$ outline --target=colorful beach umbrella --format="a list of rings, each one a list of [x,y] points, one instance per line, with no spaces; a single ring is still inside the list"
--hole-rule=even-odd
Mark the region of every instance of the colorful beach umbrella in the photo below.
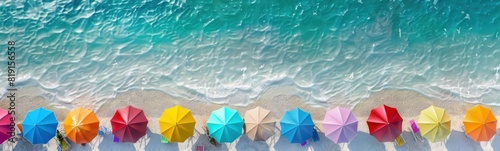
[[[24,120],[21,125],[22,125],[23,129],[23,137],[30,141],[33,144],[45,144],[51,139],[55,136],[58,123],[58,122],[53,112],[49,110],[47,110],[43,108],[39,108],[28,112]]]
[[[110,121],[112,126],[112,132],[118,139],[119,137],[120,142],[135,142],[137,141],[146,134],[147,127],[148,121],[142,109],[139,109],[129,105],[123,108],[117,110],[114,115]]]
[[[337,144],[340,143],[344,143],[349,142],[357,135],[358,125],[358,121],[354,115],[351,110],[341,107],[336,107],[326,113],[322,123],[325,132],[325,136]]]
[[[244,116],[246,129],[246,134],[251,140],[256,141],[265,141],[275,133],[276,127],[276,122],[277,120],[272,116],[270,111],[260,107],[256,107],[256,108],[247,111]]]
[[[464,119],[463,122],[465,130],[465,133],[476,142],[483,141],[489,141],[496,133],[497,124],[497,120],[495,116],[489,108],[484,107],[480,105],[476,105],[476,106],[468,110]]]
[[[444,141],[451,132],[450,125],[451,127],[451,120],[447,113],[446,114],[445,109],[433,106],[430,106],[429,108],[422,110],[419,118],[417,122],[419,128],[422,135],[423,136],[429,140],[429,141],[434,142]]]
[[[171,142],[183,142],[187,139],[193,135],[196,122],[190,110],[189,110],[178,105],[174,106],[174,107],[166,109],[163,113],[159,120],[161,134]]]
[[[2,143],[7,140],[11,137],[10,132],[11,134],[11,118],[12,118],[11,114],[9,114],[7,110],[1,109],[0,110],[0,143]]]
[[[65,132],[67,137],[75,143],[79,144],[88,143],[90,142],[97,136],[99,128],[99,122],[94,112],[90,110],[82,108],[78,108],[74,110],[70,112],[69,112],[63,123]]]
[[[281,135],[287,139],[290,143],[302,143],[306,141],[308,139],[312,137],[314,128],[314,124],[313,122],[310,114],[298,108],[294,109],[286,112],[283,118],[280,122],[281,128]]]
[[[219,109],[212,112],[207,122],[207,126],[209,131],[210,136],[220,143],[228,142],[232,142],[242,134],[242,130],[244,122],[239,113],[235,110],[225,107]]]
[[[379,142],[391,142],[395,140],[402,132],[402,124],[403,120],[396,108],[390,107],[386,105],[383,105],[376,108],[372,109],[368,118],[367,122],[369,129],[370,134],[376,138]]]

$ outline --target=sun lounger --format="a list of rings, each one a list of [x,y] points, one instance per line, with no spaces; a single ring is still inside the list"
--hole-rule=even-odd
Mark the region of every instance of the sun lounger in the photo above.
[[[17,135],[22,136],[23,135],[23,131],[22,124],[20,123],[17,124],[18,131]]]
[[[58,145],[58,148],[62,150],[63,151],[64,151],[68,150],[71,146],[64,136],[58,131],[56,133],[56,141]]]
[[[318,130],[315,128],[314,128],[312,137],[313,141],[314,142],[318,142],[320,139],[320,135],[319,137]]]
[[[419,141],[424,142],[424,138],[422,136],[418,127],[418,126],[414,120],[415,119],[412,119],[409,121],[410,125],[409,129],[411,130],[414,137],[415,141]]]
[[[118,137],[114,136],[113,142],[119,143],[120,141]]]
[[[396,136],[395,143],[398,144],[396,145],[400,147],[404,145],[405,143],[405,141],[403,137],[401,136],[403,135],[399,135],[397,138]]]
[[[308,141],[304,141],[306,142],[301,143],[301,147],[305,147],[308,143]]]
[[[164,143],[169,143],[169,141],[166,137],[162,136],[161,137],[161,142]]]
[[[204,151],[204,146],[197,146],[196,149],[196,151]]]
[[[107,128],[103,126],[100,126],[98,131],[98,135],[102,136],[113,133]]]

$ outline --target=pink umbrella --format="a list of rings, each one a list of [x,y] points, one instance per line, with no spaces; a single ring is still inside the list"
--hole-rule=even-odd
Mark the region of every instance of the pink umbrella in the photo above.
[[[322,123],[325,132],[325,136],[337,144],[340,143],[350,142],[357,134],[358,121],[353,114],[351,110],[341,107],[336,107],[326,113],[324,119]]]
[[[9,112],[0,108],[0,143],[2,143],[7,140],[11,137],[10,132],[11,134],[11,115],[7,113]]]

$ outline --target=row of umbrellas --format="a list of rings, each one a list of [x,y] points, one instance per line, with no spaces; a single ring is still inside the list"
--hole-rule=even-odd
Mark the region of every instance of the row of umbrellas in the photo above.
[[[260,107],[247,111],[243,119],[237,111],[226,106],[212,112],[206,123],[209,135],[220,143],[232,142],[242,135],[245,126],[245,134],[255,141],[265,141],[276,133],[276,119],[272,116],[270,111]],[[117,110],[111,120],[112,132],[122,142],[135,142],[145,135],[148,122],[143,110],[130,106],[128,106]],[[183,142],[193,135],[196,122],[190,110],[177,105],[164,111],[159,120],[161,134],[171,142]],[[370,134],[380,142],[393,141],[402,133],[402,126],[403,120],[396,108],[383,105],[371,110],[367,122]],[[358,127],[358,121],[351,110],[341,107],[336,107],[326,113],[322,123],[326,137],[338,144],[349,142],[357,135]],[[77,108],[69,113],[63,123],[66,136],[72,141],[79,144],[91,142],[97,136],[100,122],[93,111],[82,108]],[[22,135],[33,144],[45,144],[55,136],[58,122],[53,112],[42,108],[28,112],[22,124],[24,131]],[[463,121],[466,134],[475,141],[489,141],[496,133],[496,124],[497,120],[490,109],[477,105],[468,111]],[[433,143],[445,140],[450,133],[451,120],[443,108],[431,106],[429,108],[422,110],[417,123],[422,135]],[[301,143],[312,137],[315,126],[310,114],[300,109],[296,108],[285,113],[280,123],[282,136],[292,143]],[[6,111],[0,109],[0,142],[6,141],[10,136],[10,114]]]
[[[397,111],[397,109],[384,105],[383,105],[372,110],[367,122],[371,136],[372,135],[381,142],[388,141],[394,141],[402,132],[402,124],[403,120]],[[421,111],[417,124],[423,137],[427,138],[430,142],[437,142],[444,141],[451,134],[451,120],[449,116],[445,111],[445,109],[434,106],[431,106]],[[468,110],[465,118],[463,122],[466,135],[477,142],[482,141],[489,141],[496,133],[497,120],[491,110],[480,105],[476,105],[476,106]]]

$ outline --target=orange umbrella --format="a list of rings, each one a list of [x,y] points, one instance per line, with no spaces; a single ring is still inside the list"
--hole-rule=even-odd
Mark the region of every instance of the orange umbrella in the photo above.
[[[476,142],[483,141],[489,141],[496,133],[497,120],[495,116],[493,114],[491,110],[480,105],[476,105],[476,106],[468,110],[466,114],[465,118],[463,121],[465,129],[465,133]]]
[[[99,127],[99,122],[94,112],[90,110],[81,108],[77,108],[69,113],[63,123],[65,132],[66,132],[66,136],[75,143],[79,144],[88,143],[90,142],[97,136]]]

